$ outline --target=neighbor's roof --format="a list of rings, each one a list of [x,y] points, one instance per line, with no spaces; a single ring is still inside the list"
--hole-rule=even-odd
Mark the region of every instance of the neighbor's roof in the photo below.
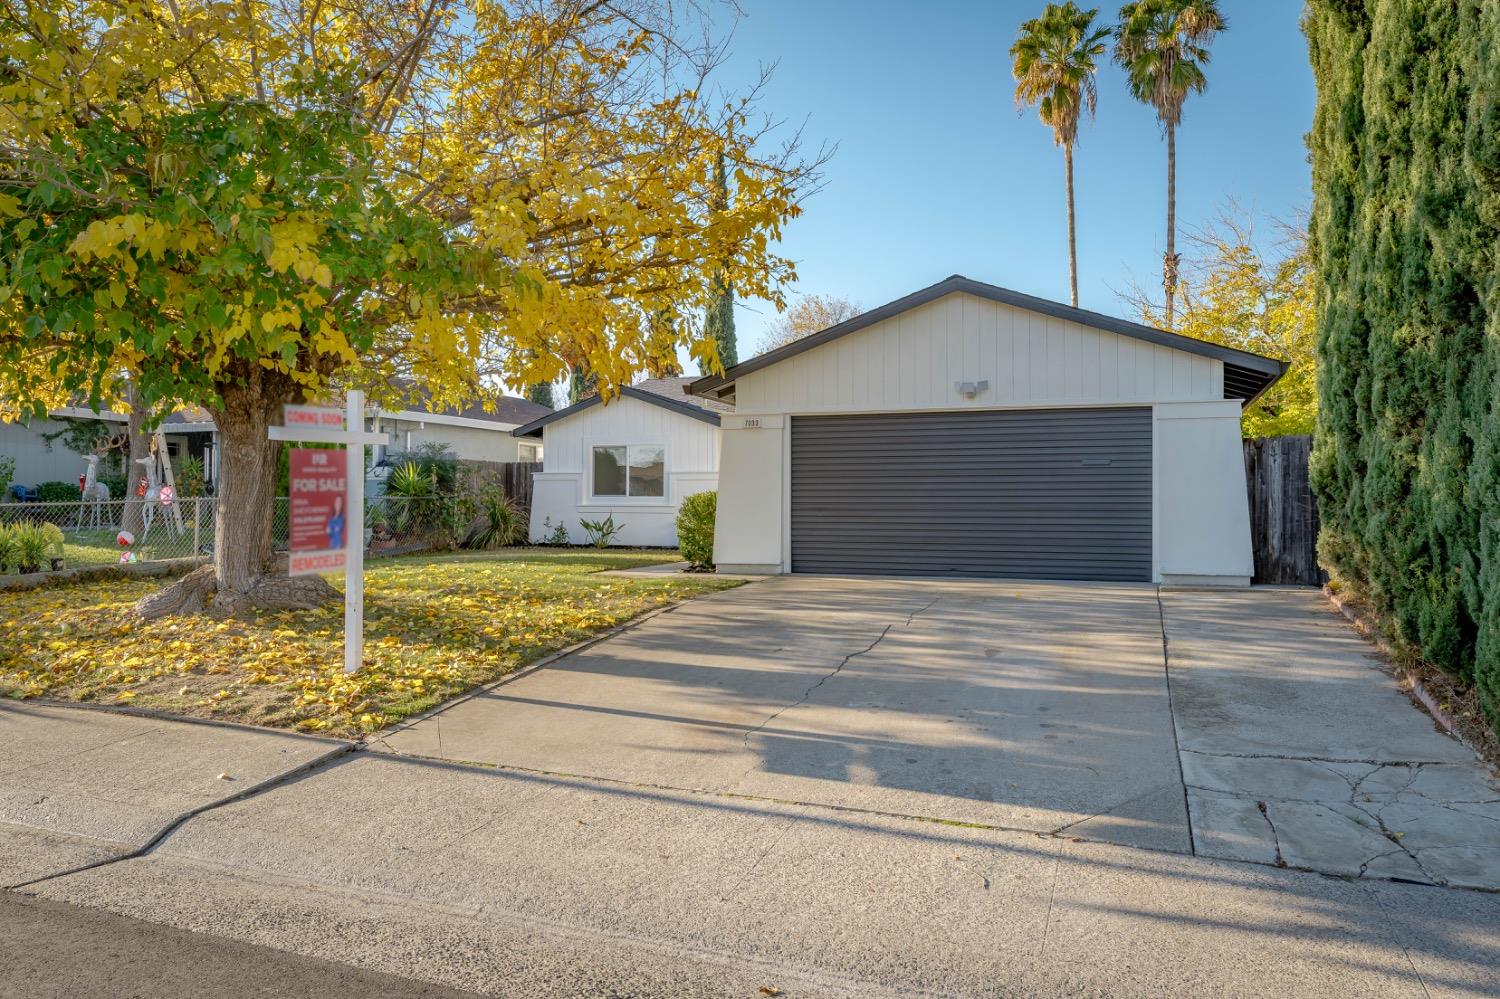
[[[426,415],[443,416],[505,424],[512,426],[523,424],[552,412],[549,407],[521,398],[495,393],[489,393],[462,407],[451,407],[434,410],[428,408],[430,395],[424,388],[403,384],[402,389],[412,395],[410,403],[401,409],[382,408],[382,413],[393,417],[411,413],[418,419]],[[486,411],[485,403],[490,403],[491,409]]]
[[[1288,370],[1286,362],[1085,310],[974,280],[955,274],[938,283],[880,307],[786,345],[751,358],[725,371],[723,375],[698,378],[687,387],[695,395],[714,393],[715,398],[730,396],[736,379],[948,295],[959,292],[1177,350],[1221,360],[1224,365],[1224,399],[1242,399],[1247,406]]]
[[[719,403],[688,395],[686,390],[692,379],[680,377],[651,379],[620,389],[620,394],[717,426],[721,423],[717,410],[728,408]],[[540,436],[542,429],[549,424],[601,403],[601,397],[595,394],[564,409],[549,413],[525,425],[511,431],[513,436]]]

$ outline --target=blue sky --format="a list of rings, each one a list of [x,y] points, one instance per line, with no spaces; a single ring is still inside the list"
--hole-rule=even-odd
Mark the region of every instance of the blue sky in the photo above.
[[[1020,22],[1041,12],[1043,0],[895,2],[891,0],[741,0],[743,11],[719,83],[733,90],[754,79],[760,64],[778,63],[763,109],[794,124],[806,119],[806,138],[840,146],[826,170],[826,185],[784,235],[781,251],[798,262],[799,292],[841,294],[869,309],[955,273],[1060,301],[1068,300],[1062,152],[1032,111],[1016,113],[1008,52]],[[1310,204],[1310,180],[1303,136],[1310,126],[1314,92],[1296,0],[1223,0],[1230,29],[1215,41],[1207,91],[1190,99],[1178,138],[1178,228],[1204,223],[1231,197],[1260,214],[1289,219]],[[1081,307],[1122,316],[1130,311],[1115,293],[1131,285],[1158,286],[1165,225],[1165,145],[1150,109],[1128,97],[1120,71],[1110,63],[1100,72],[1098,119],[1084,126],[1075,155]],[[741,357],[751,354],[776,313],[766,302],[740,302],[737,322]],[[1100,19],[1111,19],[1118,3],[1102,7]]]

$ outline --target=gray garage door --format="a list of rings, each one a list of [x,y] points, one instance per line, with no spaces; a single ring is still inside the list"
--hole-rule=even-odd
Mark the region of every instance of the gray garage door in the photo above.
[[[794,417],[791,426],[791,542],[793,571],[844,574],[966,575],[1149,582],[1151,574],[1151,414],[1147,408]]]

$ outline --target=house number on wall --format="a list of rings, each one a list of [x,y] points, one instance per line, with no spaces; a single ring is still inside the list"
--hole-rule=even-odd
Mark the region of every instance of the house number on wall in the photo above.
[[[761,421],[757,418],[745,418],[742,425],[743,429],[759,429],[761,425]]]

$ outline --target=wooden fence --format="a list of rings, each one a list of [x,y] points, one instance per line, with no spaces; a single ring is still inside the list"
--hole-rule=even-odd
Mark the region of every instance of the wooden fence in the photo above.
[[[469,460],[464,463],[470,467],[470,481],[472,486],[498,485],[504,493],[524,509],[529,511],[533,493],[533,474],[542,471],[543,462],[496,462]]]
[[[1319,585],[1327,579],[1317,561],[1316,545],[1319,523],[1316,502],[1309,483],[1308,465],[1312,444],[1311,435],[1250,439],[1243,441],[1255,570],[1254,583]]]

